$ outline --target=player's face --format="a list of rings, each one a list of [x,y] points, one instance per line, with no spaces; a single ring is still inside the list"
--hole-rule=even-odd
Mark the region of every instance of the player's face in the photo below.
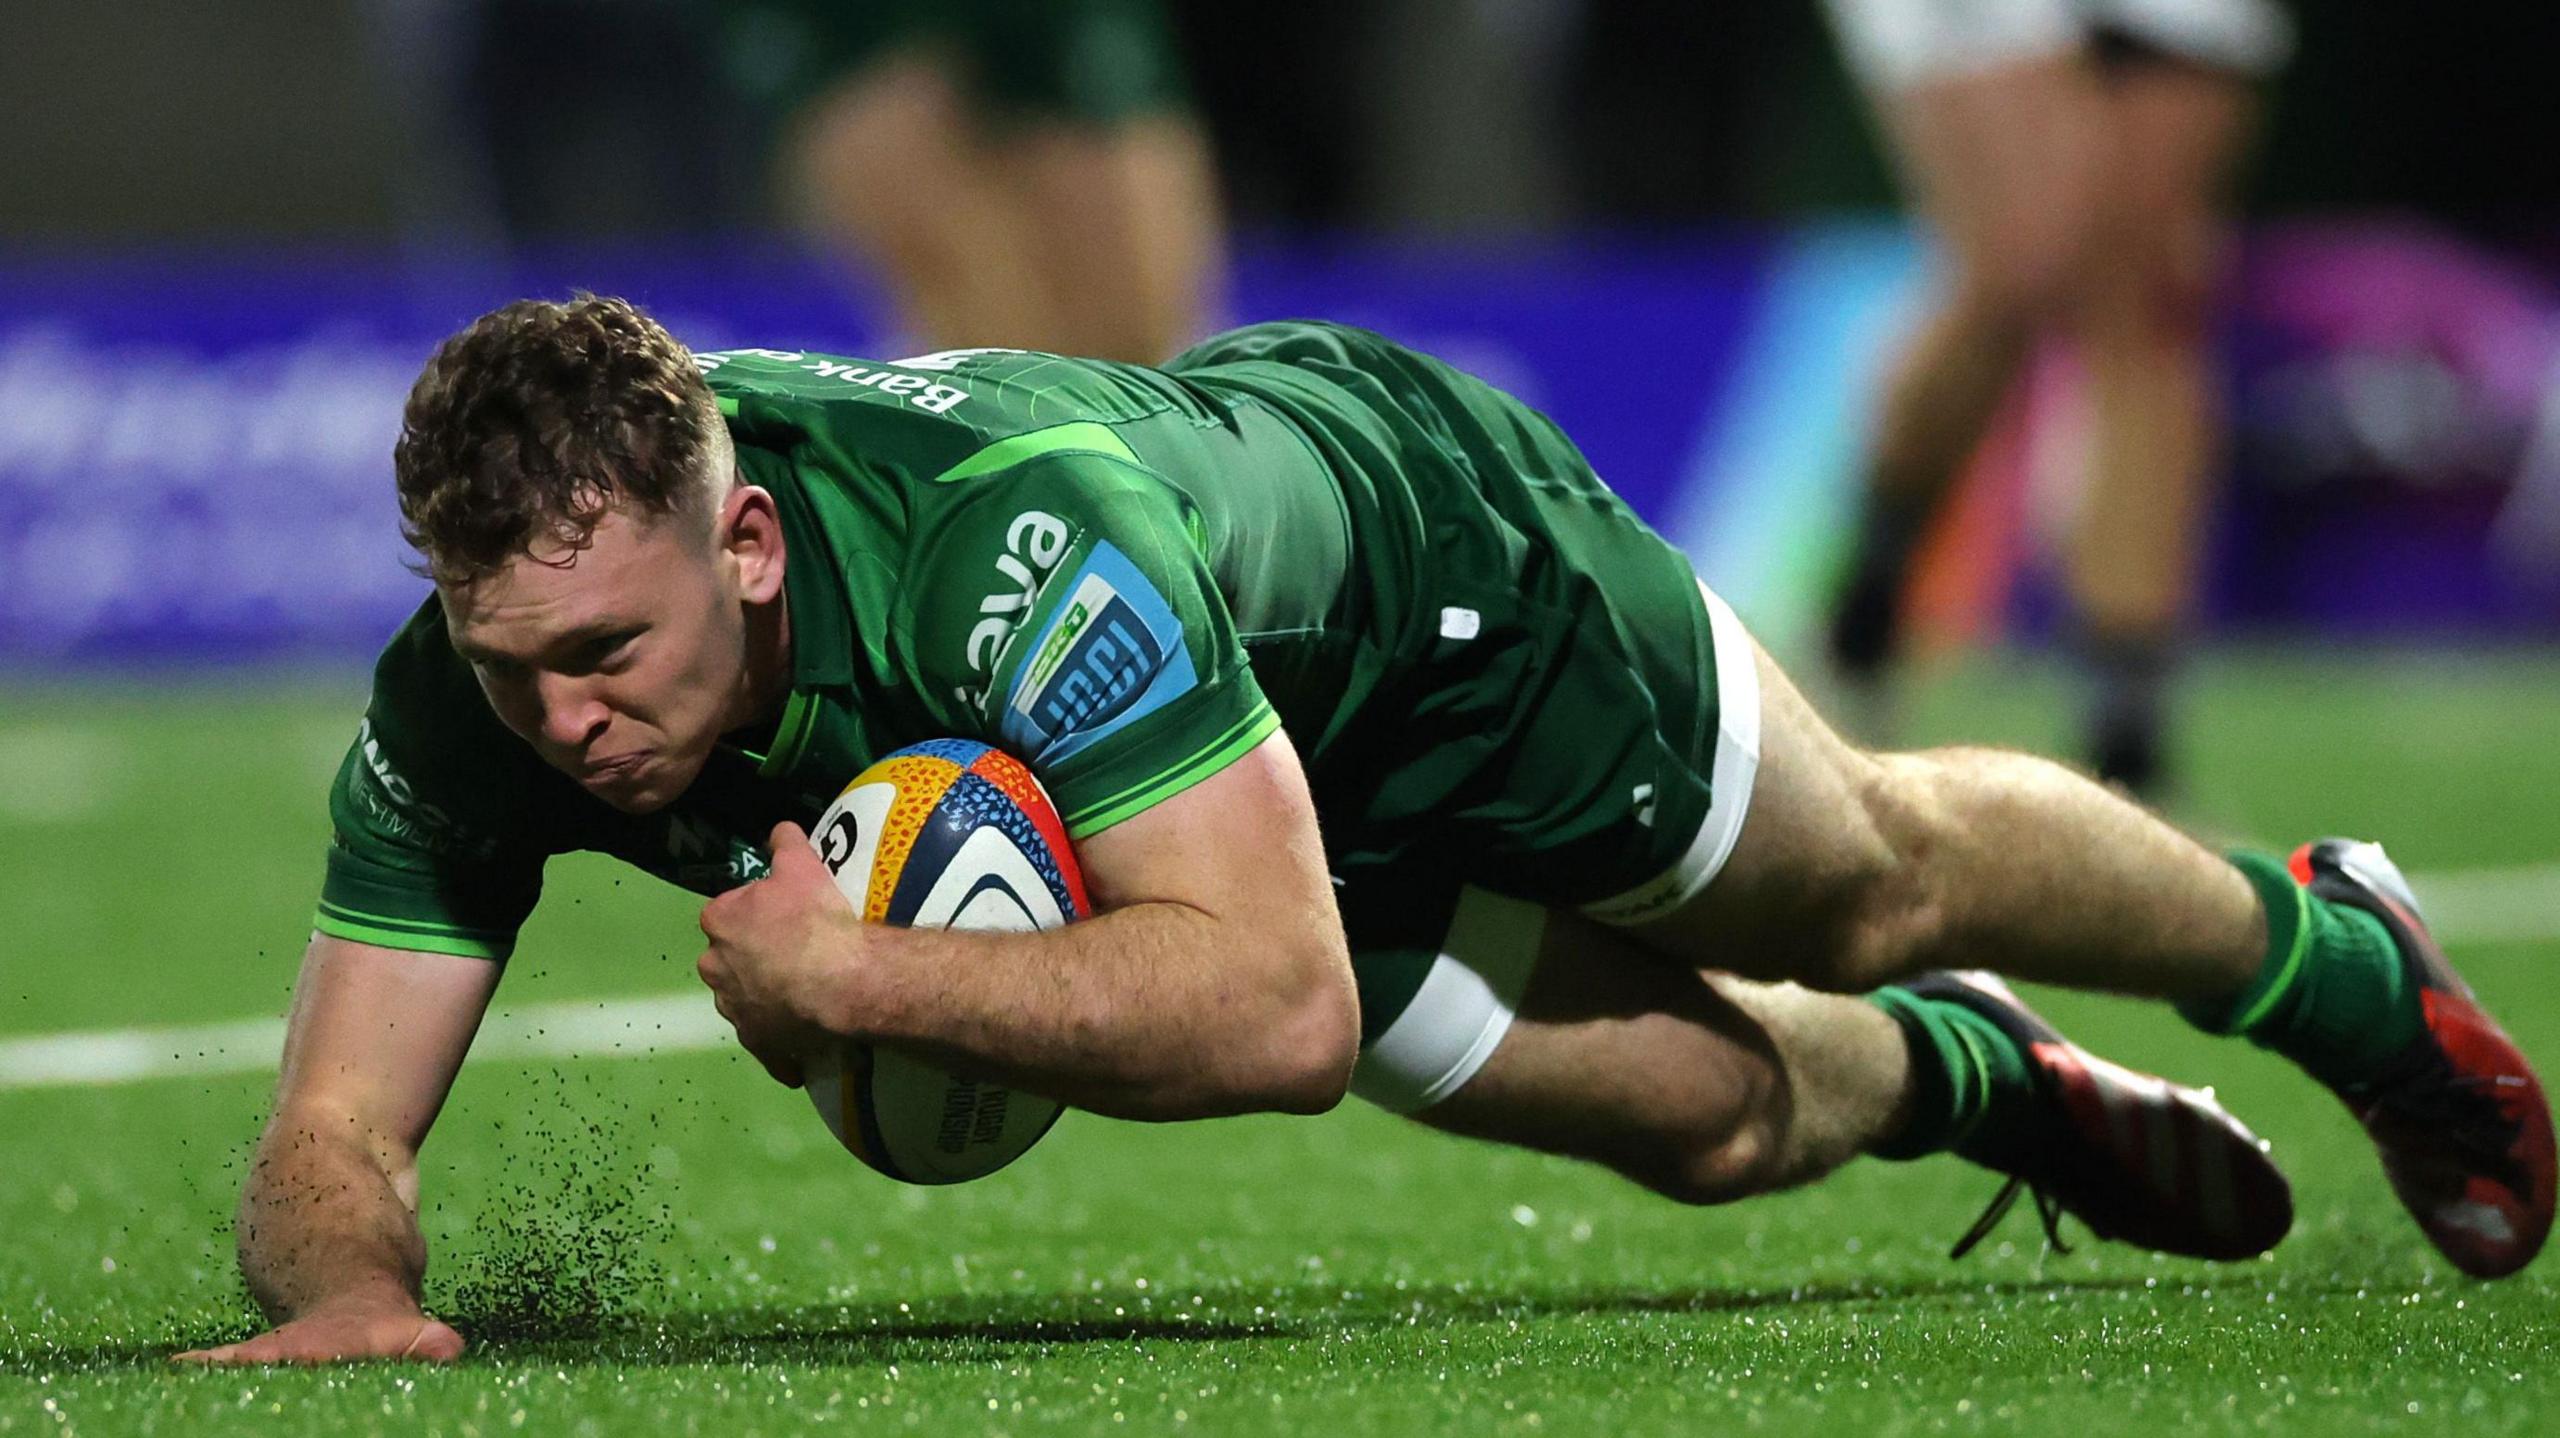
[[[772,602],[781,588],[779,555],[768,495],[744,488],[732,492],[716,514],[636,517],[617,509],[608,512],[583,549],[547,544],[468,586],[440,588],[453,646],[472,666],[497,716],[547,760],[607,804],[631,814],[655,811],[680,795],[700,771],[721,734],[753,717],[759,677],[750,675],[747,608]]]

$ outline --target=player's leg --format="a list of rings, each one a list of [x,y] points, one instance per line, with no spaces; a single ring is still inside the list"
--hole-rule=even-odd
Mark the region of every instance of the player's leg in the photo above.
[[[1901,594],[1916,549],[2015,380],[2041,327],[2066,304],[2085,264],[2095,213],[2101,96],[2096,75],[2067,31],[2046,51],[2015,57],[1985,69],[1921,79],[1879,97],[1878,109],[1916,210],[1941,244],[1941,267],[1927,312],[1891,362],[1876,418],[1856,554],[1834,615],[1831,655],[1845,678],[1873,681],[1899,648]]]
[[[2532,1069],[2433,948],[2398,875],[2371,845],[2309,847],[2289,866],[2259,854],[2219,858],[2118,795],[2047,760],[1986,749],[1874,755],[1846,746],[1712,598],[1720,704],[1755,704],[1757,760],[1746,814],[1729,846],[1694,845],[1686,897],[1666,915],[1633,926],[1640,941],[1686,963],[1858,993],[1934,970],[1970,966],[2057,984],[2169,999],[2208,1033],[2238,1034],[2292,1059],[2346,1100],[2375,1136],[2400,1194],[2437,1245],[2467,1271],[2494,1277],[2531,1260],[2553,1221],[2555,1170],[2551,1117]],[[2031,1055],[2043,1046],[2020,1029],[2011,1035]],[[2021,1082],[1991,1069],[1993,1088]],[[1927,1025],[1908,1025],[1917,1053]]]
[[[1815,712],[1767,654],[1745,637],[1759,692],[1759,761],[1748,818],[1715,881],[1670,915],[1636,926],[1640,938],[1669,954],[1749,976],[1856,994],[1934,968],[1986,968],[2012,977],[2175,1000],[2204,1000],[2235,992],[2256,970],[2268,942],[2258,894],[2243,872],[2132,803],[2058,764],[2021,753],[1961,747],[1906,754],[1872,753],[1849,746]],[[1717,627],[1720,666],[1740,626]]]
[[[2105,101],[2109,153],[2098,242],[2071,320],[2092,403],[2089,481],[2067,555],[2069,587],[2094,685],[2088,752],[2098,776],[2147,793],[2160,777],[2164,694],[2188,612],[2219,441],[2209,316],[2221,269],[2223,193],[2249,124],[2254,102],[2243,79],[2227,72],[2160,58],[2123,62],[2111,72]]]
[[[1666,1196],[1694,1204],[1725,1201],[1808,1182],[1889,1138],[1907,1116],[1908,1067],[1898,1027],[1875,1005],[1786,985],[1750,984],[1664,962],[1625,936],[1577,916],[1470,889],[1461,901],[1433,979],[1367,1045],[1354,1087],[1364,1098],[1447,1130],[1597,1162]]]
[[[1468,890],[1420,991],[1402,1000],[1365,982],[1368,1000],[1400,1006],[1366,1045],[1354,1088],[1365,1098],[1446,1131],[1594,1161],[1679,1202],[1722,1203],[1813,1181],[1858,1154],[1907,1159],[1950,1150],[2035,1187],[2107,1236],[2177,1253],[2228,1258],[2262,1253],[2286,1232],[2292,1211],[2284,1182],[2248,1131],[2201,1094],[2116,1068],[2068,1044],[2003,991],[1943,975],[1866,1000],[1735,979],[1664,962],[1626,935],[1579,916]],[[1959,1251],[2006,1211],[2007,1190]]]
[[[1190,112],[1168,15],[1160,0],[995,0],[954,13],[953,34],[967,59],[983,142],[1020,232],[1034,239],[1027,253],[1051,329],[1027,341],[1031,347],[1141,363],[1160,363],[1199,334],[1220,247],[1217,201],[1206,139]]]
[[[1099,125],[1053,122],[1022,126],[1004,138],[1000,163],[1023,212],[1023,220],[1043,241],[1032,256],[1058,329],[1039,347],[1138,363],[1160,363],[1201,332],[1221,254],[1219,211],[1206,140],[1195,121],[1182,112],[1169,110]]]
[[[945,52],[931,45],[911,45],[863,66],[814,98],[799,114],[785,163],[809,220],[821,234],[879,267],[909,341],[928,347],[1010,344],[1032,348],[1058,328],[1031,250],[1036,237],[1021,221],[1021,205],[982,146],[971,101],[954,81]]]

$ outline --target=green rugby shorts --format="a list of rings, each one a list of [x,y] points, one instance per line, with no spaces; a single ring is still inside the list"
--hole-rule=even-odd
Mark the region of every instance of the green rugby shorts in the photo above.
[[[1352,1091],[1391,1112],[1416,1113],[1452,1096],[1483,1067],[1513,1023],[1545,935],[1549,905],[1473,881],[1468,855],[1426,855],[1382,863],[1335,876],[1337,898],[1351,946],[1363,1017],[1363,1044]],[[1760,689],[1753,643],[1732,610],[1701,583],[1697,590],[1710,636],[1716,724],[1701,740],[1659,735],[1660,742],[1686,744],[1689,760],[1710,783],[1711,803],[1666,865],[1654,872],[1629,874],[1625,888],[1576,907],[1603,923],[1636,924],[1670,913],[1702,891],[1726,863],[1747,818],[1760,752]],[[1604,733],[1592,733],[1584,752],[1611,752]],[[1585,726],[1608,726],[1607,716],[1580,716]],[[1620,722],[1653,723],[1651,710]]]

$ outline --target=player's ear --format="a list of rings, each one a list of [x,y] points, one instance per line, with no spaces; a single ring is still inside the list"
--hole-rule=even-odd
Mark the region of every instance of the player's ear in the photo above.
[[[725,558],[734,565],[742,599],[759,604],[772,601],[782,589],[786,545],[773,496],[761,487],[742,483],[734,486],[723,500],[716,524],[716,538]]]

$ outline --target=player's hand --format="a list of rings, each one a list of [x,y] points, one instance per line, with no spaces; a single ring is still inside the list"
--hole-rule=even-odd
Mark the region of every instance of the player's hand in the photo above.
[[[173,1361],[209,1365],[267,1365],[373,1361],[450,1362],[460,1357],[467,1345],[457,1330],[410,1307],[316,1310],[243,1342],[176,1354]]]
[[[815,1016],[833,1009],[828,1001],[854,964],[864,927],[799,825],[778,824],[769,835],[771,864],[767,877],[714,897],[703,909],[699,923],[710,944],[696,970],[713,992],[717,1010],[735,1027],[740,1042],[778,1082],[796,1087],[802,1083],[801,1056],[834,1037]]]

